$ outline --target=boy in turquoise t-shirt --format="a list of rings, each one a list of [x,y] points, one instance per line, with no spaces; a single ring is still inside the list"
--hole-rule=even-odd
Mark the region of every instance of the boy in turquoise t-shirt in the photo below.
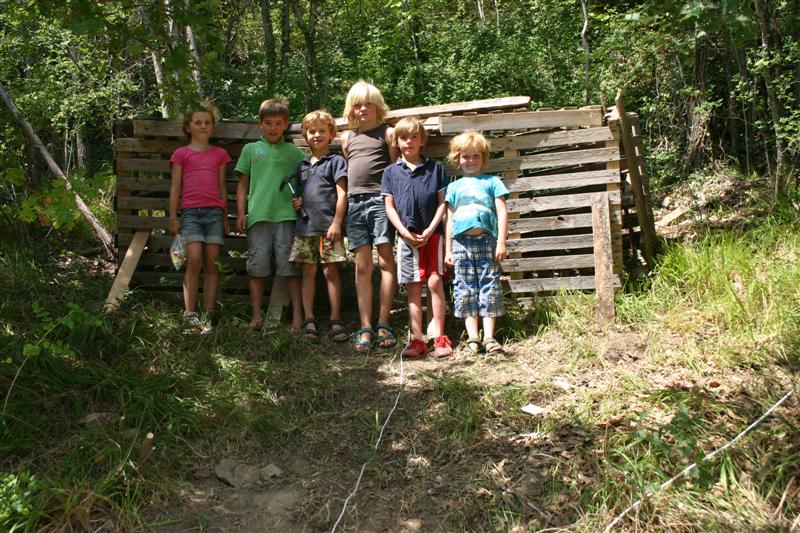
[[[234,171],[240,175],[237,190],[237,231],[247,233],[248,247],[247,269],[252,313],[250,328],[258,332],[264,327],[261,308],[266,276],[272,275],[271,262],[275,260],[275,275],[286,277],[293,312],[292,331],[300,331],[302,320],[302,309],[299,273],[289,259],[297,215],[292,205],[292,196],[287,186],[281,190],[281,181],[285,176],[293,174],[305,155],[298,147],[284,140],[283,133],[289,125],[288,101],[283,97],[277,96],[262,103],[259,110],[259,126],[264,134],[260,140],[244,146]]]

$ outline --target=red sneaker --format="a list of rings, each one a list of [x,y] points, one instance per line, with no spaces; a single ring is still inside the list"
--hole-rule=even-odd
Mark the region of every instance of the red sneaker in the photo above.
[[[413,360],[425,358],[429,352],[427,345],[421,340],[417,339],[413,339],[405,348],[402,353],[401,356],[405,359]]]
[[[453,354],[452,343],[447,335],[444,335],[434,338],[434,354],[436,358],[447,358]]]

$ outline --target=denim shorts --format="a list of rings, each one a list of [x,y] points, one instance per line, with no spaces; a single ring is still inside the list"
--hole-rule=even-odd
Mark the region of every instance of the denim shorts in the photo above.
[[[463,235],[453,238],[453,251],[455,267],[454,294],[454,315],[460,318],[464,318],[477,316],[484,317],[496,317],[503,314],[502,297],[500,282],[500,266],[494,258],[496,245],[496,239],[489,234],[474,236]]]
[[[199,208],[186,208],[181,210],[181,232],[187,244],[194,242],[224,245],[224,227],[223,210],[219,207],[201,207]]]
[[[365,245],[369,246],[387,244],[393,244],[395,237],[395,229],[388,219],[386,212],[384,198],[377,192],[375,196],[367,195],[355,195],[348,200],[348,212],[346,222],[346,233],[348,241],[348,249],[353,252],[358,248]]]
[[[247,229],[248,255],[246,266],[248,277],[267,277],[273,274],[272,263],[273,257],[275,265],[274,273],[279,276],[296,276],[300,273],[289,260],[294,234],[295,221],[273,222],[256,222]]]

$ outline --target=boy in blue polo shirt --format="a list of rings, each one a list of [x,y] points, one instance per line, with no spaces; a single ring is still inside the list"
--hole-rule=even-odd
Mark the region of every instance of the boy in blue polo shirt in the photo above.
[[[395,125],[395,142],[401,156],[397,161],[386,168],[382,178],[382,194],[385,200],[387,216],[398,232],[397,255],[398,282],[407,285],[409,316],[411,327],[412,339],[402,352],[402,356],[407,359],[422,359],[430,352],[422,334],[422,312],[421,305],[422,283],[427,282],[430,295],[429,303],[433,311],[433,319],[428,332],[434,337],[434,354],[440,358],[452,355],[451,341],[444,332],[445,299],[443,286],[444,266],[444,244],[441,223],[446,207],[444,201],[447,182],[443,167],[438,161],[424,157],[421,153],[427,139],[426,131],[417,118],[404,118]]]

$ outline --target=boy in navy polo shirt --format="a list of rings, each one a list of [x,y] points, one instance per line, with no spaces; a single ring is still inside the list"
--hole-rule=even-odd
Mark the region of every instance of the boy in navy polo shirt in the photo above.
[[[438,161],[424,157],[421,153],[427,139],[426,133],[420,121],[415,118],[404,118],[395,125],[395,142],[401,156],[397,161],[386,168],[382,178],[382,194],[385,200],[387,216],[398,232],[397,257],[398,281],[407,285],[408,302],[412,339],[402,352],[403,357],[409,359],[422,359],[430,352],[422,336],[422,314],[421,305],[422,283],[427,281],[430,296],[429,303],[433,310],[433,319],[428,332],[434,337],[434,354],[441,358],[452,355],[451,341],[444,333],[445,300],[443,287],[444,263],[444,244],[441,223],[446,207],[444,201],[447,182],[443,167]]]
[[[298,216],[295,228],[295,236],[289,260],[300,266],[302,273],[301,292],[304,317],[302,328],[305,335],[313,339],[318,338],[320,332],[314,313],[314,305],[317,263],[322,263],[323,274],[326,280],[330,306],[329,337],[336,342],[345,342],[349,338],[340,317],[342,291],[338,264],[346,260],[343,242],[342,228],[347,208],[347,164],[343,157],[329,152],[330,143],[337,133],[334,119],[327,111],[318,110],[307,113],[302,122],[302,129],[311,151],[311,157],[299,163],[297,171],[302,192],[302,197],[293,199],[293,205],[297,210],[302,206],[306,217]]]

